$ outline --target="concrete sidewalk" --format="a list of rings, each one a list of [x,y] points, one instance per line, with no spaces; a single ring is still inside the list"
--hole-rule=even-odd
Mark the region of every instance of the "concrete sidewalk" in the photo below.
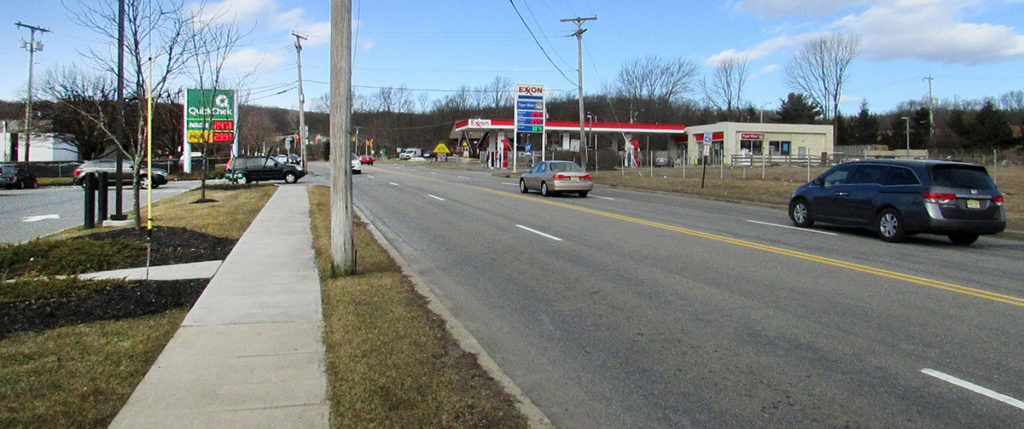
[[[313,260],[307,187],[299,185],[286,185],[280,187],[235,246],[155,363],[111,424],[113,428],[164,427],[327,428],[329,421],[320,286]]]

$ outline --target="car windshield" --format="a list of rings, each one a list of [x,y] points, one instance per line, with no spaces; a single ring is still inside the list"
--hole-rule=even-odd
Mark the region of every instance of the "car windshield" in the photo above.
[[[556,172],[569,172],[582,171],[582,168],[578,165],[572,162],[557,162],[555,163],[550,163],[550,170]]]
[[[965,165],[937,165],[932,170],[932,177],[933,181],[936,186],[955,188],[963,188],[983,190],[993,190],[997,188],[984,169],[980,167]]]

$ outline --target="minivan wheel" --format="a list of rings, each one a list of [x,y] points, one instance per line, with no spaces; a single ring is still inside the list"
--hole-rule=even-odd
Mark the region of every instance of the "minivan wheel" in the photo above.
[[[519,189],[521,193],[528,193],[529,190],[528,189],[523,179],[520,179],[519,184]]]
[[[542,182],[541,187],[541,194],[546,197],[547,197],[551,196],[551,192],[550,192],[546,183],[547,182]]]
[[[803,228],[812,226],[814,222],[811,217],[807,202],[807,201],[801,198],[802,199],[797,199],[791,202],[789,211],[789,215],[794,225]]]
[[[296,182],[297,178],[295,174],[291,172],[289,172],[285,174],[284,179],[285,183],[291,184]]]
[[[885,208],[879,215],[877,219],[876,225],[879,236],[883,241],[890,242],[900,242],[904,240],[906,236],[905,230],[902,223],[902,219],[898,211],[892,208]]]
[[[967,232],[958,232],[956,233],[950,233],[947,237],[956,245],[969,245],[975,242],[979,237],[979,233]]]

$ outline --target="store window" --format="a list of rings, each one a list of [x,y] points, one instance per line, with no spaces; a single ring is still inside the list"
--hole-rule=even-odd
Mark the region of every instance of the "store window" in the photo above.
[[[748,154],[761,155],[763,150],[763,141],[759,140],[740,140],[740,146],[741,152]]]
[[[782,155],[786,156],[790,155],[791,151],[791,141],[770,141],[769,143],[770,153],[773,155]]]

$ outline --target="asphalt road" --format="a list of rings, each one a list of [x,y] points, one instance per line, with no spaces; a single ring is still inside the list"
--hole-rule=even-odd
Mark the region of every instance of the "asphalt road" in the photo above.
[[[354,200],[358,211],[377,227],[511,378],[560,427],[1024,427],[1024,243],[985,235],[970,247],[955,247],[942,236],[917,236],[902,244],[887,244],[864,232],[834,228],[792,229],[784,210],[597,187],[587,199],[520,194],[514,181],[482,172],[449,171],[385,163],[354,177]],[[324,164],[311,167],[325,175]]]
[[[55,233],[66,229],[84,224],[84,191],[79,186],[63,186],[21,190],[0,190],[0,243],[18,243]],[[198,181],[174,181],[153,190],[153,200],[155,201],[193,189],[200,185]],[[133,204],[131,187],[126,187],[123,191],[123,212],[130,216]],[[114,191],[112,186],[108,193],[109,203],[109,213],[114,213]],[[141,206],[146,206],[146,195],[144,189],[140,193]]]

